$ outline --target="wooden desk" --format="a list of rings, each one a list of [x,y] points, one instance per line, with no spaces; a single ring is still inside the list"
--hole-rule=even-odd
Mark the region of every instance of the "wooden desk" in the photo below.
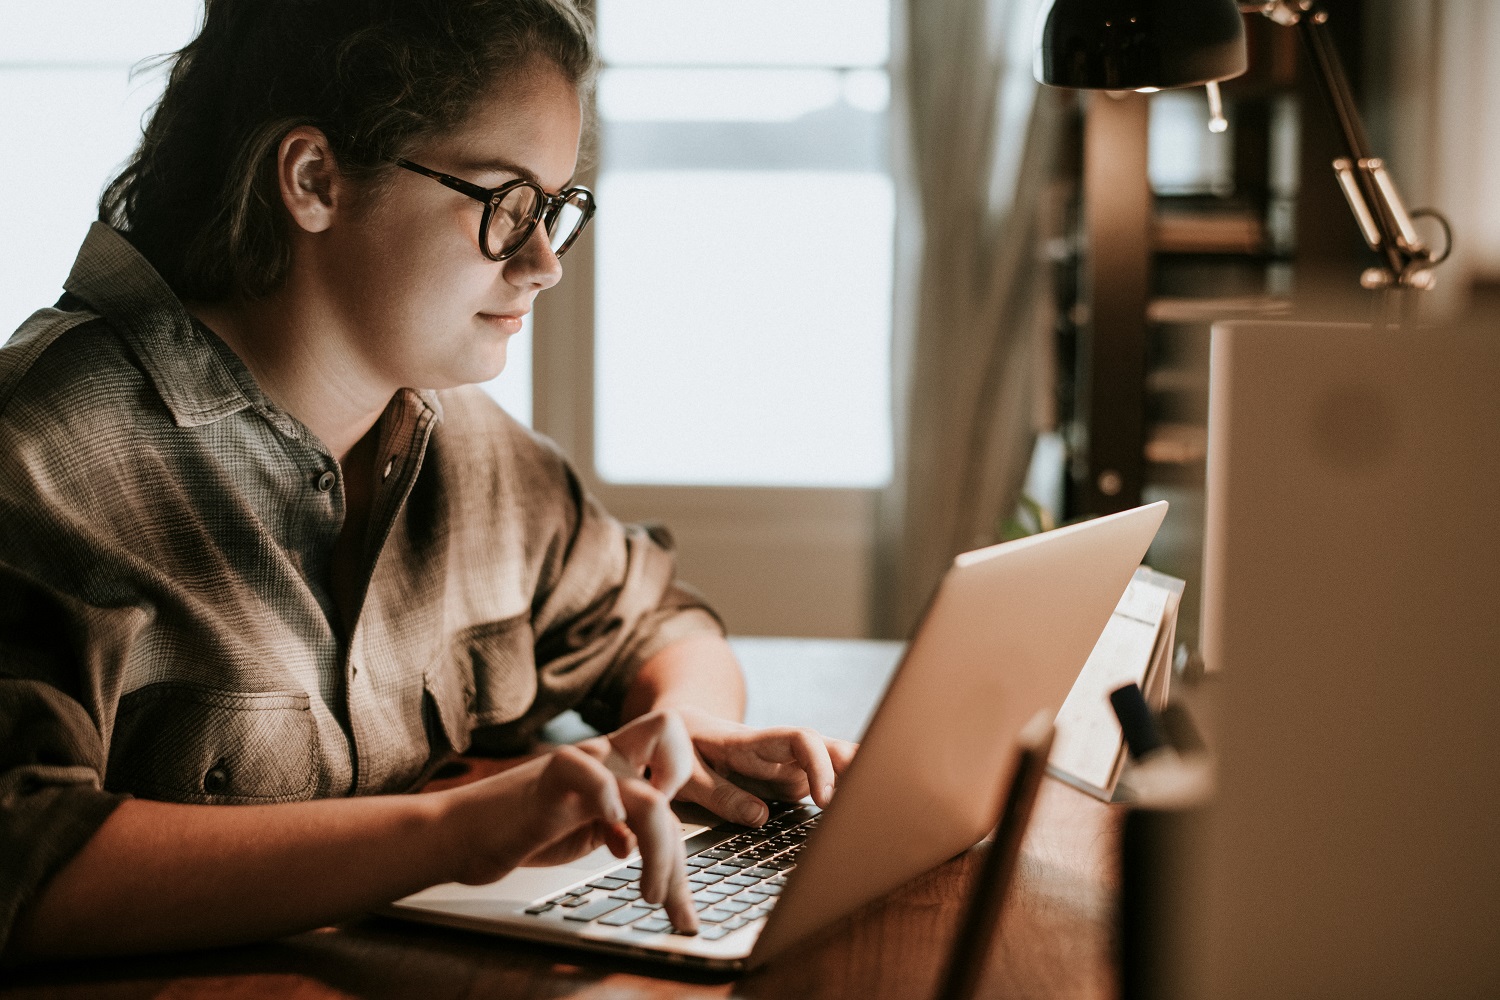
[[[253,946],[182,955],[64,964],[0,972],[0,1000],[111,1000],[207,998],[521,998],[532,997],[625,1000],[725,997],[759,998],[812,997],[908,1000],[932,995],[982,852],[977,848],[914,880],[885,899],[844,921],[822,939],[742,979],[685,976],[605,957],[374,918]],[[1112,953],[1118,816],[1109,808],[1055,782],[1045,783],[982,993],[988,997],[1114,997],[1117,966]],[[822,640],[735,639],[747,672],[750,722],[812,725],[850,739],[862,730],[900,653],[898,644]]]

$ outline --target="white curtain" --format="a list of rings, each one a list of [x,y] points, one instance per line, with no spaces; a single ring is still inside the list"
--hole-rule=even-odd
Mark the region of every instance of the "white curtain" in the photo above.
[[[905,636],[953,555],[996,540],[996,523],[1015,508],[1035,438],[1038,365],[1046,365],[1051,325],[1051,290],[1042,259],[1041,207],[1047,193],[1064,97],[1033,82],[1030,69],[1031,30],[1038,0],[908,0],[898,6],[901,22],[896,58],[899,183],[903,184],[897,259],[898,281],[894,360],[896,470],[880,509],[874,620],[878,634]]]

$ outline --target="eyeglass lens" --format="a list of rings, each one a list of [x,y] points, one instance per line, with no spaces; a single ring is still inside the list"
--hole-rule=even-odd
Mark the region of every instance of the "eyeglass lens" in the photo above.
[[[587,196],[578,191],[562,204],[548,221],[549,240],[552,250],[556,253],[560,253],[574,237],[587,219]]]
[[[507,256],[517,251],[530,234],[530,222],[537,209],[538,194],[535,189],[527,185],[520,185],[508,191],[492,211],[487,236],[487,241],[490,253],[498,257]],[[586,194],[578,191],[546,220],[550,246],[555,253],[565,247],[586,219]]]

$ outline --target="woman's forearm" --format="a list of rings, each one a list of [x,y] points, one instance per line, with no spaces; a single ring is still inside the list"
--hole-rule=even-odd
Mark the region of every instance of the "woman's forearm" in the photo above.
[[[700,709],[722,718],[738,721],[743,718],[746,698],[744,679],[736,657],[725,638],[715,635],[697,635],[673,643],[650,658],[641,668],[627,694],[622,709],[622,717],[628,720],[657,709]]]
[[[436,794],[343,799],[261,806],[184,805],[137,800],[123,802],[75,857],[48,884],[17,925],[9,950],[17,957],[32,959],[184,949],[257,940],[320,926],[359,914],[419,889],[454,878],[453,864],[442,838],[444,801]]]
[[[24,912],[9,942],[8,957],[24,960],[186,949],[261,940],[350,918],[434,884],[453,881],[481,886],[520,866],[563,864],[608,843],[620,858],[638,846],[643,868],[642,895],[650,903],[662,903],[677,928],[691,931],[697,924],[669,800],[692,767],[692,746],[677,716],[658,712],[603,738],[556,749],[489,777],[430,794],[357,797],[263,806],[184,805],[130,799],[121,804]]]

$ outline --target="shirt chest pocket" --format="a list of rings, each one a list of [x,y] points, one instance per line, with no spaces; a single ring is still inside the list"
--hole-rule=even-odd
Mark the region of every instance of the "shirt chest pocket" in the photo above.
[[[317,734],[307,694],[299,691],[244,693],[179,682],[160,682],[129,693],[120,702],[111,740],[105,782],[106,788],[158,800],[191,803],[238,804],[296,801],[311,798],[316,790],[318,773]]]

